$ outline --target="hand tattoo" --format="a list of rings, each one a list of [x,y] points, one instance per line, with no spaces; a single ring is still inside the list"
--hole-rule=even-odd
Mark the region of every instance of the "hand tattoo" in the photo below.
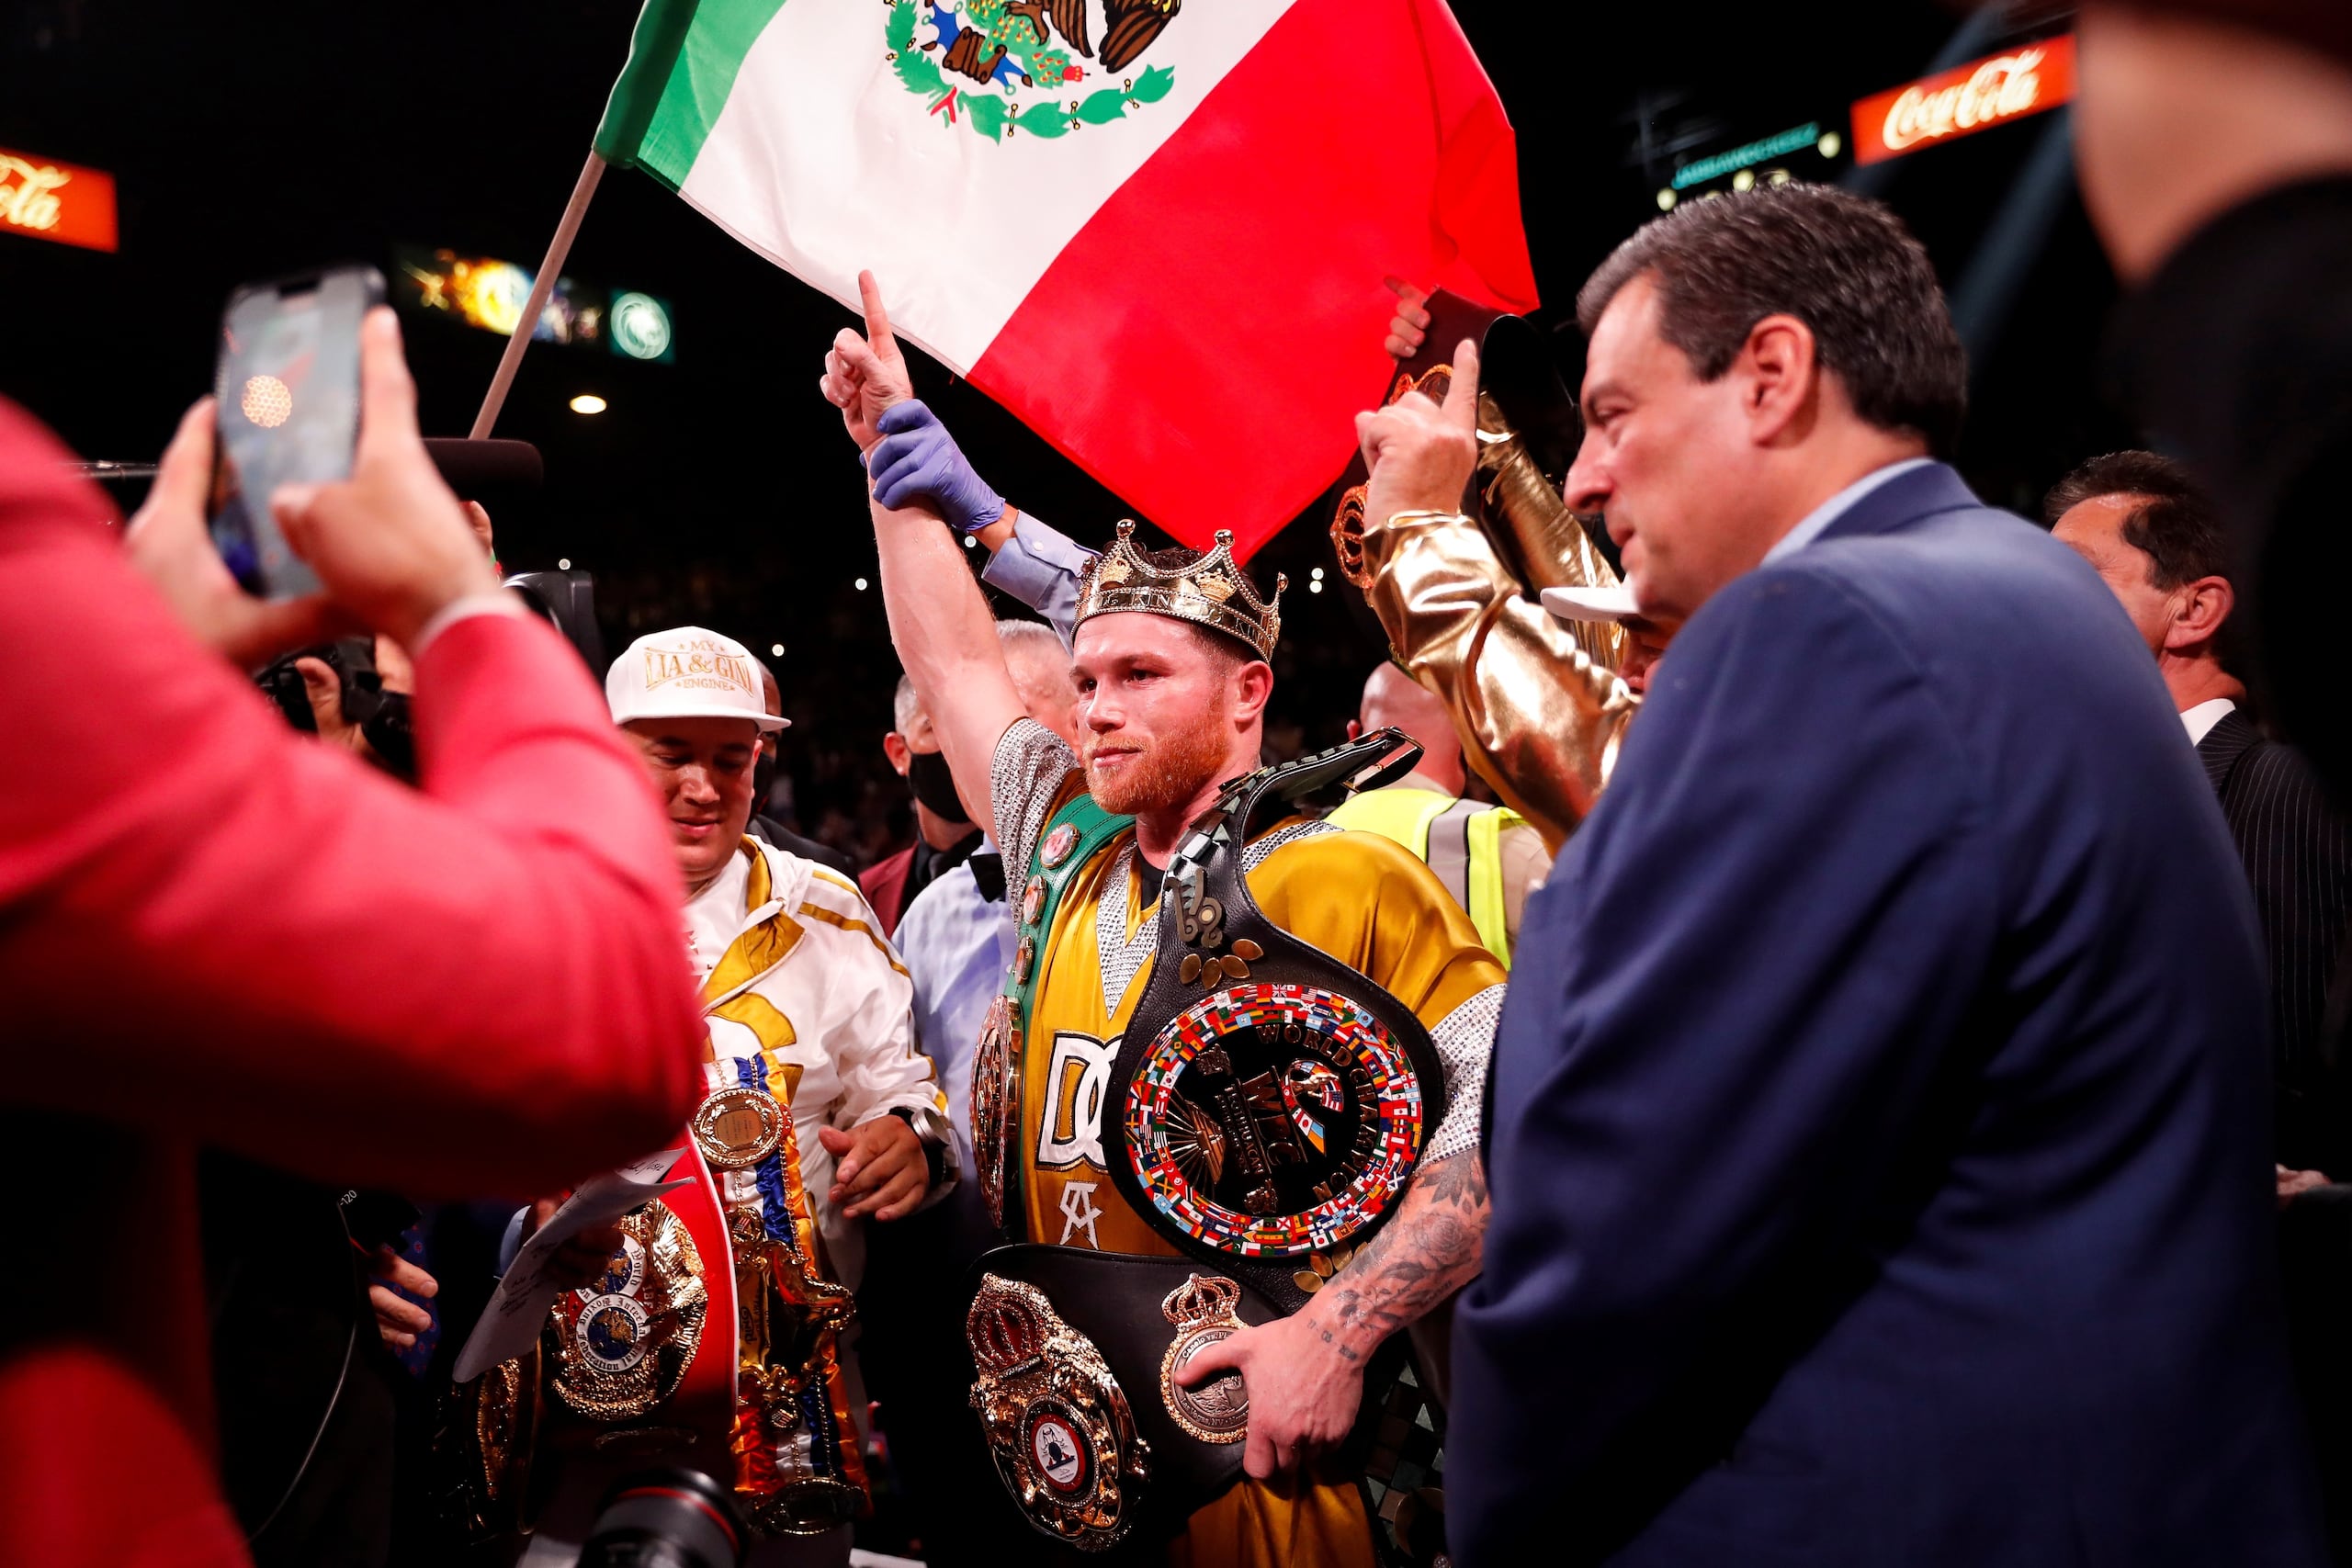
[[[1360,1361],[1390,1335],[1421,1318],[1478,1273],[1489,1206],[1483,1169],[1475,1148],[1432,1162],[1414,1176],[1396,1217],[1315,1296],[1309,1305],[1322,1339],[1351,1363]]]

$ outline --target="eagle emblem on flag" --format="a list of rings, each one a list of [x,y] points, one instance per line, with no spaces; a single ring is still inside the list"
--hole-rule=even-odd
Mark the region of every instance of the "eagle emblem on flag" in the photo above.
[[[1174,82],[1173,68],[1147,66],[1135,75],[1122,74],[1143,58],[1182,8],[1182,0],[893,0],[888,10],[886,59],[903,86],[929,101],[929,112],[947,124],[963,124],[993,141],[1019,133],[1049,139],[1125,118],[1131,110],[1163,99]]]

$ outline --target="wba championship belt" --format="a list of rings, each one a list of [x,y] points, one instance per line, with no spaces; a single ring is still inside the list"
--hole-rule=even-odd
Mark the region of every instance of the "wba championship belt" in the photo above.
[[[1235,781],[1182,840],[1167,867],[1152,978],[1134,1011],[1114,1066],[1108,1103],[1119,1110],[1122,1151],[1108,1161],[1118,1192],[1184,1251],[1259,1289],[1285,1313],[1294,1310],[1394,1213],[1447,1100],[1440,1060],[1426,1030],[1409,1009],[1363,975],[1281,930],[1260,910],[1246,886],[1242,852],[1261,806],[1272,800],[1286,807],[1334,785],[1374,789],[1409,772],[1420,750],[1400,731],[1386,728],[1355,742]]]
[[[1040,1532],[1091,1552],[1105,1551],[1140,1532],[1146,1540],[1172,1533],[1193,1511],[1226,1491],[1240,1475],[1249,1407],[1241,1378],[1227,1372],[1193,1390],[1178,1386],[1176,1376],[1193,1355],[1247,1325],[1268,1323],[1282,1315],[1272,1303],[1227,1274],[1182,1258],[1131,1256],[1040,1245],[1018,1245],[992,1250],[974,1264],[966,1287],[973,1293],[966,1327],[977,1374],[970,1396],[1001,1476],[1018,1506]]]

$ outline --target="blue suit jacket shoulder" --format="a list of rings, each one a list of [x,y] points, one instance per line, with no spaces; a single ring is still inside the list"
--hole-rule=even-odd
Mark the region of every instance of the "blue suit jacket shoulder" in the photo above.
[[[2027,523],[1982,506],[1940,466],[1889,480],[1806,547],[1728,586],[1694,616],[1659,666],[1606,795],[1528,908],[1496,1064],[1487,1267],[1458,1315],[1450,1516],[1464,1561],[1500,1562],[1524,1540],[1636,1563],[2315,1562],[2291,1396],[2276,1347],[2259,973],[2249,908],[2231,897],[2235,856],[2152,665],[2114,600],[2084,564]]]

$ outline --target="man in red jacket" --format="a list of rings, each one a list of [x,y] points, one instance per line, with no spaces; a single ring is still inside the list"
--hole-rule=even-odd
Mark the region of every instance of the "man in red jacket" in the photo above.
[[[660,809],[574,653],[511,602],[421,445],[395,321],[379,309],[363,329],[363,428],[352,481],[280,492],[276,508],[290,540],[326,584],[326,599],[263,605],[241,594],[210,548],[201,516],[212,442],[209,403],[190,411],[125,547],[97,491],[68,475],[66,452],[20,409],[0,411],[0,985],[9,1072],[0,1083],[0,1141],[23,1176],[11,1306],[0,1315],[0,1561],[17,1565],[243,1562],[243,1546],[215,1486],[191,1158],[203,1142],[316,1177],[430,1194],[547,1190],[667,1142],[693,1104],[703,1034],[681,943],[676,875]],[[413,656],[421,789],[411,790],[287,729],[240,671],[337,626],[388,635]]]

